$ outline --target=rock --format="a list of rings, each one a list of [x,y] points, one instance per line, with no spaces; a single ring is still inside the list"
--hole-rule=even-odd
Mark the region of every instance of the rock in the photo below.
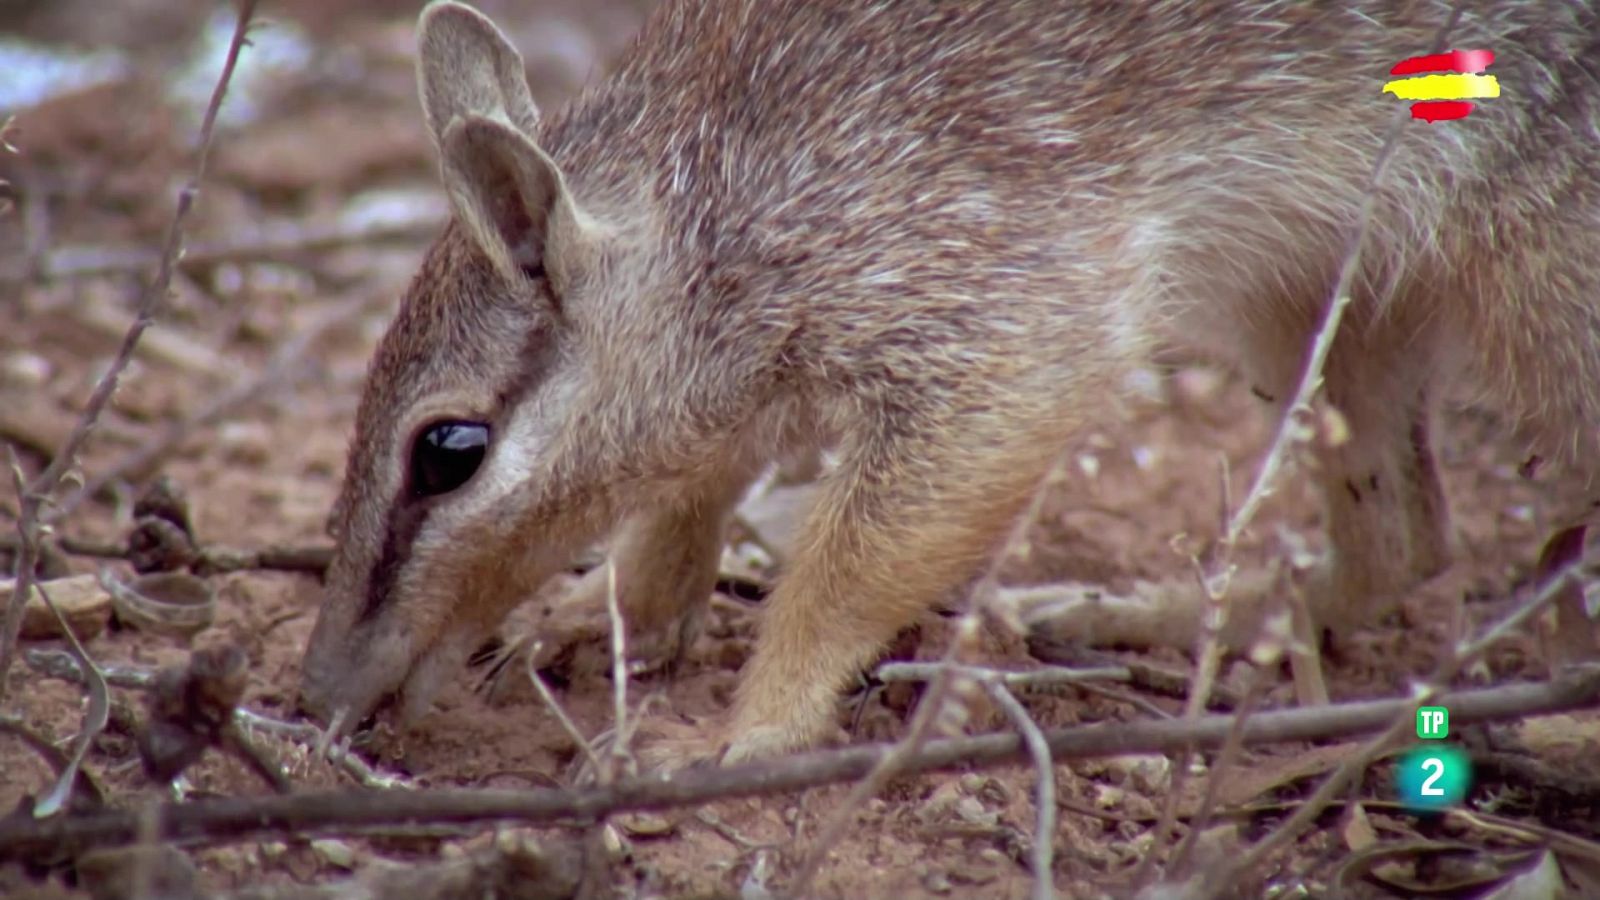
[[[1171,772],[1171,763],[1166,757],[1153,754],[1138,754],[1114,757],[1106,760],[1106,768],[1119,783],[1130,784],[1142,791],[1154,794],[1164,792],[1170,782]]]
[[[676,829],[675,823],[663,816],[652,813],[633,813],[615,816],[614,820],[619,827],[630,836],[649,838],[671,835]]]
[[[41,582],[51,599],[63,615],[80,641],[86,641],[100,634],[108,623],[112,607],[111,598],[98,583],[95,575],[80,575]],[[43,640],[63,637],[59,621],[44,602],[36,582],[25,606],[21,635],[25,640]],[[0,580],[0,597],[8,602],[15,585],[14,579]]]

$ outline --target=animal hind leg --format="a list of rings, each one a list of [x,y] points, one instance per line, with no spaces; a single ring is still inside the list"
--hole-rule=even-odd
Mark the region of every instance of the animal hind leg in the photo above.
[[[1350,352],[1330,360],[1325,376],[1327,401],[1344,416],[1349,432],[1341,442],[1318,441],[1315,460],[1324,500],[1330,554],[1325,566],[1312,581],[1309,599],[1316,622],[1337,636],[1378,619],[1404,592],[1447,568],[1451,555],[1451,530],[1448,506],[1432,448],[1432,412],[1425,376],[1384,355],[1362,347],[1360,356]]]

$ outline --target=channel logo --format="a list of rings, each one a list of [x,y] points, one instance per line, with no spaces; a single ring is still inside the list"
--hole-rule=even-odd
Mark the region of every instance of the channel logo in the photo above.
[[[1499,97],[1500,91],[1497,77],[1483,73],[1494,61],[1494,52],[1486,50],[1454,50],[1443,53],[1412,57],[1401,61],[1390,70],[1390,75],[1411,76],[1392,79],[1384,84],[1382,92],[1394,94],[1398,99],[1412,101],[1411,114],[1413,118],[1433,122],[1460,119],[1469,116],[1475,107],[1474,100]]]

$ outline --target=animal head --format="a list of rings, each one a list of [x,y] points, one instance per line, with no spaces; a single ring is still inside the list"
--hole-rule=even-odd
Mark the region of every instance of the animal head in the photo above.
[[[594,411],[591,340],[574,308],[597,294],[626,289],[613,279],[617,242],[611,231],[585,212],[558,166],[537,141],[540,122],[519,54],[488,19],[464,5],[431,3],[420,21],[418,75],[422,105],[455,217],[426,255],[371,363],[348,457],[345,482],[329,523],[339,548],[327,574],[321,612],[303,664],[302,704],[312,713],[352,725],[397,695],[406,719],[425,711],[439,682],[461,665],[477,641],[602,526],[606,504],[591,474],[600,455],[582,446],[586,411]],[[538,536],[523,543],[531,522]]]

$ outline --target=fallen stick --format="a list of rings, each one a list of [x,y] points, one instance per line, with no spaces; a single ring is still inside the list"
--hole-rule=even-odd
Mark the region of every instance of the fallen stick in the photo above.
[[[154,838],[188,843],[225,843],[284,833],[351,832],[375,826],[504,822],[539,824],[585,821],[616,812],[666,809],[737,797],[777,794],[861,779],[879,765],[895,744],[874,744],[810,753],[732,767],[689,770],[672,777],[636,777],[583,789],[482,790],[460,789],[314,792],[294,795],[211,799],[154,808]],[[1220,748],[1236,722],[1231,714],[1052,730],[1044,734],[1054,760],[1135,754],[1171,754],[1185,748]],[[1600,668],[1585,666],[1546,683],[1527,683],[1447,693],[1433,702],[1449,707],[1454,725],[1564,712],[1600,702]],[[1239,737],[1243,745],[1345,738],[1381,731],[1416,702],[1404,697],[1254,714]],[[134,843],[140,827],[138,811],[117,810],[33,820],[15,815],[0,821],[0,859],[48,858],[66,846],[77,849]],[[1017,734],[992,735],[931,741],[903,762],[899,775],[972,766],[985,767],[1017,762],[1028,754]]]

